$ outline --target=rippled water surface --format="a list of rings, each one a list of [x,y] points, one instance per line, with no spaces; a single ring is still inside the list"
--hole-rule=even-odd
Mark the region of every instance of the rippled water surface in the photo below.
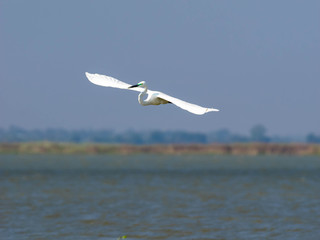
[[[320,157],[272,157],[268,156],[250,157],[220,156],[162,156],[146,155],[124,156],[92,156],[0,155],[0,239],[56,239],[92,239],[107,240],[126,235],[128,239],[291,239],[319,239],[320,233]]]

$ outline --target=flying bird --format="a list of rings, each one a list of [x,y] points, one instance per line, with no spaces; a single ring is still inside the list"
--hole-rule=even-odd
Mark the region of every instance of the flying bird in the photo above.
[[[203,107],[193,104],[187,102],[168,95],[158,91],[149,90],[147,86],[145,81],[140,82],[136,85],[132,85],[128,84],[109,76],[97,74],[92,74],[85,72],[86,76],[92,83],[100,86],[117,88],[122,89],[133,90],[139,92],[138,101],[142,106],[152,105],[169,104],[173,104],[181,108],[194,114],[201,115],[213,111],[220,111],[217,109],[211,108],[207,108]],[[147,98],[144,97],[147,95]]]

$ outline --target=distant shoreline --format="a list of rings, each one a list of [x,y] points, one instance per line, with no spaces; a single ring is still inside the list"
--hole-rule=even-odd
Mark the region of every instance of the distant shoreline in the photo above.
[[[84,154],[88,155],[107,154],[117,154],[121,155],[138,154],[161,154],[165,155],[190,154],[202,154],[225,155],[297,155],[301,156],[310,155],[320,155],[320,144],[285,143],[240,143],[222,144],[218,143],[214,144],[165,144],[143,145],[111,144],[83,143],[80,144],[72,143],[40,142],[27,142],[25,143],[0,143],[0,154]]]

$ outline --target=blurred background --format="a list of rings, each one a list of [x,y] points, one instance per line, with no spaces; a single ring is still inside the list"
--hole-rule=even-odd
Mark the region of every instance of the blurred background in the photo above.
[[[97,1],[0,1],[0,8],[0,125],[2,136],[9,134],[5,141],[15,138],[12,131],[42,131],[42,135],[49,130],[64,131],[111,131],[124,135],[128,132],[169,132],[176,131],[206,135],[208,143],[216,138],[215,133],[228,130],[229,134],[247,138],[252,136],[252,129],[258,127],[263,136],[276,141],[303,141],[320,139],[319,121],[320,85],[320,5],[319,1],[199,1]],[[137,93],[95,86],[88,81],[84,75],[85,71],[113,76],[125,82],[133,84],[143,80],[147,82],[150,88],[200,105],[222,109],[217,113],[210,113],[203,116],[195,116],[174,106],[142,107],[137,103]]]
[[[319,113],[320,93],[320,1],[273,0],[265,1],[171,1],[110,1],[104,0],[82,1],[1,0],[0,6],[0,237],[5,240],[35,239],[80,240],[113,240],[126,235],[130,240],[151,239],[212,239],[233,239],[312,240],[320,238],[320,214],[320,144],[303,144],[320,142]],[[222,111],[198,116],[170,105],[143,107],[138,104],[137,93],[93,85],[85,77],[85,72],[109,75],[131,84],[144,80],[150,88],[199,105],[217,108]],[[250,142],[299,142],[287,144],[265,144]],[[228,143],[204,145],[190,143],[216,143]],[[126,143],[121,145],[91,143],[106,143]],[[147,147],[141,144],[160,144]]]

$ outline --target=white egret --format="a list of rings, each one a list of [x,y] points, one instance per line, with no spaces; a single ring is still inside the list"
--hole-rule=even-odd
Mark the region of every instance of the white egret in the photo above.
[[[139,103],[143,106],[152,105],[157,105],[171,103],[177,106],[194,114],[201,115],[213,111],[219,111],[218,109],[201,107],[202,106],[195,105],[173,97],[158,91],[153,91],[148,89],[145,81],[140,82],[135,85],[130,85],[116,79],[112,77],[98,74],[92,74],[85,72],[86,75],[90,82],[97,85],[106,87],[110,87],[124,89],[132,90],[140,92],[138,99]],[[147,94],[147,98],[145,100],[144,98]]]

